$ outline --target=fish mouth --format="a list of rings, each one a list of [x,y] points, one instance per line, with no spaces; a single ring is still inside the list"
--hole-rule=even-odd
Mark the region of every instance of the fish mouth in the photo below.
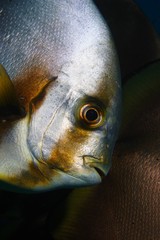
[[[99,157],[100,158],[94,156],[88,155],[84,155],[83,158],[83,162],[84,166],[91,167],[89,168],[94,168],[97,173],[100,177],[102,180],[105,177],[108,171],[106,168],[106,164],[104,164],[104,158],[103,156]]]
[[[103,172],[100,168],[96,167],[93,167],[99,175],[101,177],[102,181],[106,175],[104,172],[104,170]]]

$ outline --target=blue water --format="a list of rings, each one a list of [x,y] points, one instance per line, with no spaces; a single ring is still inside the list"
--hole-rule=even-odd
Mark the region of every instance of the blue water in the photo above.
[[[154,27],[156,31],[160,34],[160,0],[134,0],[135,2],[144,13],[149,19],[149,20]]]

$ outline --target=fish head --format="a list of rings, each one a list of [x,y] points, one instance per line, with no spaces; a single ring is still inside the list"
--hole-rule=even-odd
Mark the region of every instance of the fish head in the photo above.
[[[119,117],[121,101],[120,94],[119,71],[118,63],[112,42],[99,46],[92,46],[84,51],[62,67],[56,79],[49,84],[45,89],[45,93],[42,100],[43,104],[39,105],[39,100],[32,101],[30,108],[30,119],[28,125],[28,134],[27,139],[28,147],[34,159],[36,165],[46,178],[49,178],[50,186],[64,186],[71,187],[95,184],[101,182],[103,176],[107,174],[111,165],[111,158],[117,135],[120,121]]]

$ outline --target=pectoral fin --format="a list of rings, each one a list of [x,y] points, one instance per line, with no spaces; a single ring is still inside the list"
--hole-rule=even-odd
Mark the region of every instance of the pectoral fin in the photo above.
[[[16,117],[20,117],[24,116],[24,111],[20,105],[19,100],[18,102],[18,97],[16,96],[16,92],[14,86],[7,73],[3,66],[0,63],[0,119],[9,120],[7,119],[12,119]]]

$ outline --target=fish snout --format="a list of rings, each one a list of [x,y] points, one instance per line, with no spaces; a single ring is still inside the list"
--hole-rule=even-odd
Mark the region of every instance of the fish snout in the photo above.
[[[83,163],[85,167],[87,167],[94,168],[98,174],[101,178],[102,179],[106,176],[110,168],[110,164],[108,160],[105,159],[107,158],[102,155],[100,157],[96,157],[91,155],[84,155],[83,158]]]

